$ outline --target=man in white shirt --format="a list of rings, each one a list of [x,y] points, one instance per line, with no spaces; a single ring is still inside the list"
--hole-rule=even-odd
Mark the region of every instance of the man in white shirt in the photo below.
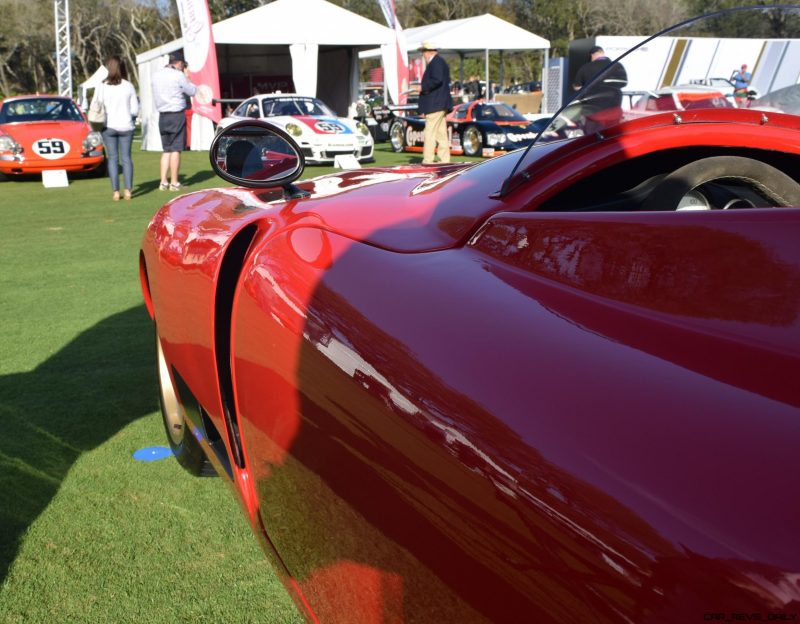
[[[188,78],[188,67],[181,49],[169,54],[169,64],[154,74],[152,81],[152,89],[155,108],[159,113],[159,126],[163,152],[160,165],[160,190],[181,190],[181,185],[178,178],[181,152],[186,146],[186,118],[187,98],[196,94],[197,88]]]

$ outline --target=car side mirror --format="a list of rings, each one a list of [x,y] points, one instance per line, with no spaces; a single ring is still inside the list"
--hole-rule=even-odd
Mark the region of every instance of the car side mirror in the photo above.
[[[287,198],[293,199],[306,196],[310,194],[291,184],[304,172],[305,161],[301,150],[295,141],[283,130],[268,122],[257,120],[244,120],[230,124],[214,138],[209,151],[211,165],[216,174],[223,179],[238,185],[251,188],[283,187]]]

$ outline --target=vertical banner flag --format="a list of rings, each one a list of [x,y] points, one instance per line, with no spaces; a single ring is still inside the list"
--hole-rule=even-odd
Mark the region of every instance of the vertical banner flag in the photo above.
[[[208,118],[215,122],[219,122],[221,118],[220,104],[214,104],[212,100],[220,98],[219,78],[216,53],[211,26],[211,18],[207,0],[176,0],[184,44],[184,54],[190,70],[190,79],[198,88],[194,100],[192,109],[194,113]]]
[[[407,100],[408,82],[408,62],[405,38],[402,28],[396,16],[394,0],[377,0],[389,27],[395,31],[395,53],[392,59],[384,59],[384,76],[389,92],[396,104],[405,104]]]

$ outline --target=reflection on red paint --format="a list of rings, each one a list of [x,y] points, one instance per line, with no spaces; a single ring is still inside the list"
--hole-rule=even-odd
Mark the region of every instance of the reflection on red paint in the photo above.
[[[349,624],[395,624],[405,621],[402,610],[403,600],[403,582],[399,575],[350,561],[341,561],[315,570],[305,579],[296,581],[303,594],[312,605],[318,606],[316,614],[321,622]]]

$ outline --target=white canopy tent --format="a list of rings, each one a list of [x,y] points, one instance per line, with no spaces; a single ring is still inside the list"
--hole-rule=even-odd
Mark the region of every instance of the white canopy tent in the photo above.
[[[347,114],[357,98],[359,84],[358,51],[379,46],[386,47],[394,41],[393,30],[323,0],[275,0],[270,3],[212,25],[220,73],[230,76],[261,74],[267,85],[251,85],[252,89],[274,89],[273,81],[268,80],[269,76],[290,76],[296,93],[320,97],[340,115]],[[161,146],[157,127],[158,113],[153,109],[150,83],[152,74],[166,64],[169,53],[182,47],[182,38],[136,56],[139,70],[143,133],[143,149],[159,150]],[[212,122],[195,114],[192,119],[191,149],[208,149],[213,136]]]
[[[471,51],[498,50],[517,51],[541,49],[549,50],[550,45],[549,41],[524,29],[491,14],[485,14],[477,16],[440,22],[404,30],[409,50],[417,49],[423,42],[430,41],[436,42],[443,51]]]
[[[404,30],[407,48],[410,52],[416,50],[425,42],[436,44],[443,53],[457,53],[462,57],[471,53],[483,53],[485,57],[485,79],[489,85],[489,51],[517,51],[544,50],[543,68],[547,66],[550,42],[539,36],[491,14],[485,14],[477,16],[453,20],[449,20]],[[375,49],[360,53],[361,59],[380,56],[380,50]],[[546,89],[546,72],[543,71],[543,89]]]
[[[88,91],[97,88],[108,75],[108,69],[102,64],[92,75],[92,76],[78,86],[78,102],[83,110],[88,110],[89,104],[88,95]]]

